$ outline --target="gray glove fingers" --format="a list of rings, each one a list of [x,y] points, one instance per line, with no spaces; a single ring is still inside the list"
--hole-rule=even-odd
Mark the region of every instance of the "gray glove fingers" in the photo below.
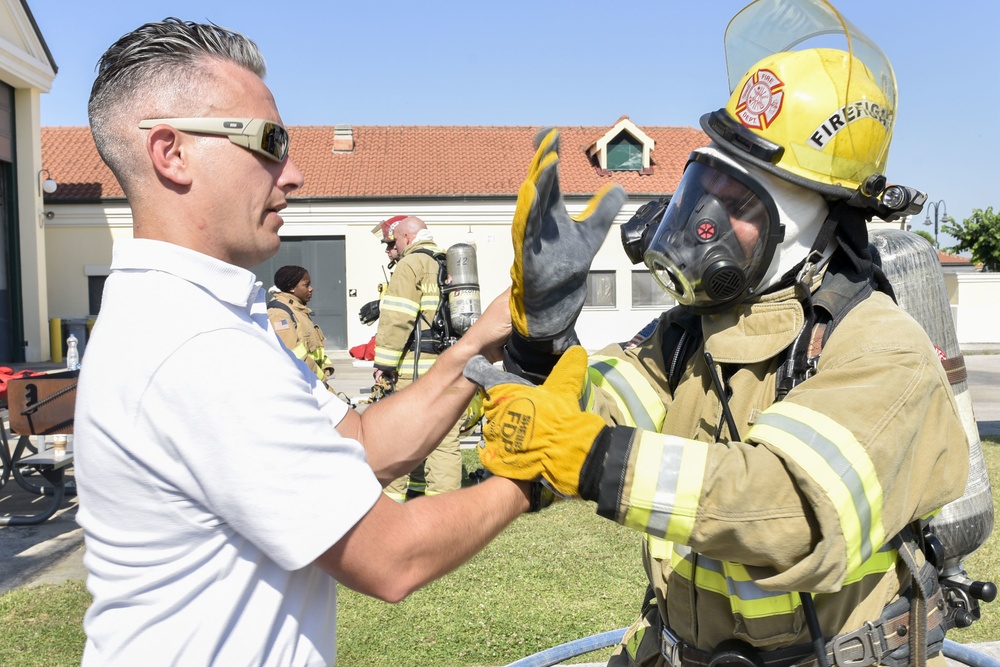
[[[542,128],[533,136],[533,145],[536,150],[540,147],[542,142],[549,132],[555,128],[552,126]],[[558,136],[554,142],[558,147]]]
[[[529,219],[529,225],[537,221],[538,230],[532,230],[533,234],[545,239],[557,239],[560,233],[559,222],[567,216],[565,204],[561,192],[559,178],[558,135],[543,156],[543,160],[551,153],[556,153],[557,159],[547,166],[539,173],[535,183],[536,193],[534,205],[538,209],[532,211],[533,215]]]
[[[540,239],[554,239],[559,237],[559,218],[552,215],[553,210],[565,212],[558,180],[558,159],[543,169],[531,184],[535,191],[521,245],[537,253],[541,250]],[[540,163],[551,153],[558,153],[558,133],[555,138],[538,158]],[[550,127],[535,136],[539,141],[543,140]]]
[[[593,211],[585,218],[578,220],[573,227],[584,240],[585,246],[589,249],[592,256],[596,254],[603,243],[612,224],[619,211],[627,200],[627,195],[622,187],[617,184],[606,193]]]
[[[464,368],[463,375],[469,380],[479,385],[488,391],[493,387],[499,384],[521,384],[527,386],[536,386],[530,382],[516,375],[500,370],[487,361],[482,355],[476,355],[469,360]]]
[[[556,240],[562,232],[563,221],[567,221],[569,217],[561,190],[559,178],[559,159],[546,167],[537,180],[537,195],[536,200],[539,206],[540,232],[541,237],[546,240]]]

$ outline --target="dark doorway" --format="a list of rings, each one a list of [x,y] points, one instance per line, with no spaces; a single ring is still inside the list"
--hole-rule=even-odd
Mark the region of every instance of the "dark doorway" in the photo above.
[[[345,237],[324,237],[320,238],[296,237],[283,239],[279,251],[270,261],[252,268],[257,278],[263,282],[265,288],[272,286],[275,269],[285,265],[298,265],[308,269],[314,288],[314,294],[308,305],[314,312],[314,320],[321,328],[326,337],[326,348],[342,350],[347,349],[346,262]]]
[[[12,224],[17,218],[17,207],[14,178],[14,145],[13,88],[0,81],[0,360],[17,362],[23,361],[24,357],[20,318],[15,316],[16,295],[14,288],[20,284],[13,280],[12,269],[18,266],[16,247],[17,234],[12,234]]]

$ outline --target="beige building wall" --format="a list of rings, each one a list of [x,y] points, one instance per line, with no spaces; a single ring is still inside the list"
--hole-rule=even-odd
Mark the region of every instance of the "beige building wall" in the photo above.
[[[363,304],[378,298],[378,284],[387,281],[385,249],[370,229],[393,214],[410,214],[423,218],[442,249],[461,242],[475,244],[483,307],[509,286],[513,254],[510,234],[514,200],[473,202],[405,203],[388,210],[384,203],[292,203],[283,213],[282,237],[344,236],[346,245],[347,338],[351,345],[366,342],[375,332],[375,325],[362,325],[355,315]],[[45,207],[44,224],[46,250],[44,260],[48,267],[46,318],[81,318],[89,315],[87,276],[105,275],[110,266],[113,241],[131,236],[131,214],[126,204],[99,205],[91,204],[51,204]],[[579,330],[582,342],[590,347],[604,346],[610,335],[627,339],[660,311],[632,311],[629,292],[631,270],[620,247],[618,224],[628,220],[638,205],[630,204],[623,209],[592,266],[596,270],[614,270],[617,274],[616,307],[585,312],[581,318]],[[570,213],[582,212],[586,201],[569,202]]]
[[[132,237],[131,209],[124,203],[101,206],[93,205],[63,205],[46,207],[44,218],[46,241],[45,263],[48,268],[48,318],[84,318],[91,314],[88,296],[88,276],[109,275],[114,240]]]
[[[969,272],[953,273],[945,272],[945,280],[956,328],[957,337],[960,344],[975,344],[980,343],[993,344],[1000,343],[1000,310],[997,306],[997,302],[1000,297],[1000,273],[983,273]]]
[[[445,202],[416,201],[387,207],[384,203],[294,202],[283,213],[282,237],[344,237],[346,246],[347,338],[350,346],[367,342],[375,333],[376,325],[362,325],[356,314],[363,304],[378,298],[378,284],[386,281],[386,257],[378,238],[371,234],[371,228],[391,215],[406,214],[422,217],[442,248],[461,242],[475,243],[483,308],[510,284],[509,270],[513,260],[510,232],[514,201],[483,201]],[[49,317],[84,317],[88,315],[87,275],[105,275],[111,263],[111,250],[114,240],[131,237],[131,215],[125,203],[109,205],[48,205],[45,211],[52,214],[45,222]],[[583,345],[592,350],[613,342],[626,341],[662,311],[658,307],[632,308],[631,273],[644,267],[629,264],[620,245],[620,224],[630,218],[639,204],[630,201],[620,213],[592,264],[592,270],[615,272],[615,306],[583,310],[576,329]],[[946,274],[960,343],[1000,343],[1000,327],[989,300],[1000,293],[1000,274]],[[585,206],[584,200],[569,202],[570,213],[579,213]],[[260,276],[267,286],[270,276]]]

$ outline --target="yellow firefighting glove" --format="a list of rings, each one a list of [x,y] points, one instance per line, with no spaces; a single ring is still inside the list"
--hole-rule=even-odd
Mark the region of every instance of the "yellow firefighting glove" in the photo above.
[[[604,436],[611,431],[600,416],[581,411],[580,398],[587,372],[587,355],[583,347],[573,346],[563,355],[543,385],[536,386],[514,375],[501,371],[480,356],[474,357],[465,367],[465,376],[485,388],[488,395],[484,403],[486,422],[483,428],[484,444],[479,456],[485,468],[495,475],[523,481],[543,480],[553,491],[565,497],[579,497],[581,472],[596,442],[609,440]],[[605,447],[599,447],[602,470]]]
[[[527,178],[520,187],[512,227],[514,262],[511,270],[512,284],[510,306],[514,331],[537,350],[558,355],[577,342],[573,330],[587,294],[586,279],[594,257],[601,246],[613,221],[626,199],[624,189],[610,182],[590,199],[584,211],[575,217],[568,214],[558,180],[559,130],[548,128],[538,133],[535,139],[537,150],[530,164]]]

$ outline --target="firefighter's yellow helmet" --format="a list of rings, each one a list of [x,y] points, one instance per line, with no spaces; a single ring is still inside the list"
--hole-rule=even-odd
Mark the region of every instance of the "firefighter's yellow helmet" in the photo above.
[[[832,197],[848,197],[874,175],[884,174],[895,116],[894,95],[887,95],[863,62],[849,52],[830,48],[814,48],[777,53],[759,60],[740,80],[725,108],[702,117],[702,126],[722,149],[744,159],[748,154],[753,161],[781,176]]]

